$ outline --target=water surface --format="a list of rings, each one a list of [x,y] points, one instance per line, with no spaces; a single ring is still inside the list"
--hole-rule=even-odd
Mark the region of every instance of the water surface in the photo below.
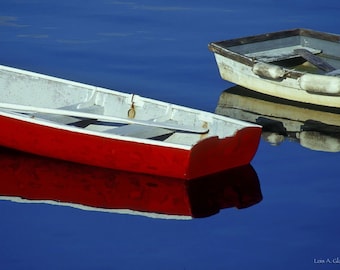
[[[288,140],[275,147],[262,140],[257,154],[252,163],[259,179],[263,200],[247,209],[227,208],[209,217],[189,220],[163,219],[134,215],[81,210],[73,207],[47,204],[18,203],[5,200],[0,202],[1,223],[0,228],[0,263],[3,269],[249,269],[331,269],[339,267],[336,258],[340,258],[339,239],[340,182],[339,153],[314,151]],[[295,1],[274,2],[269,0],[239,1],[147,1],[129,2],[105,0],[87,2],[79,1],[4,0],[0,5],[1,64],[145,96],[209,111],[214,111],[221,92],[232,85],[219,77],[213,55],[207,50],[207,44],[213,41],[300,27],[335,33],[339,30],[338,17],[340,6],[339,1],[323,1],[319,2]]]

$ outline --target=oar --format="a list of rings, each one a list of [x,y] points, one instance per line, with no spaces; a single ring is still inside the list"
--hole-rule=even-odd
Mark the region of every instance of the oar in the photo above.
[[[75,117],[93,119],[110,122],[126,124],[135,124],[153,127],[165,128],[166,129],[182,131],[194,133],[208,133],[209,129],[201,127],[197,127],[181,125],[178,125],[170,123],[151,121],[130,119],[104,115],[82,112],[60,109],[55,109],[40,107],[21,105],[14,104],[8,103],[0,103],[0,109],[4,109],[9,110],[20,112],[42,113]]]
[[[339,75],[340,70],[337,69],[325,61],[321,58],[313,54],[313,53],[306,49],[295,49],[294,52],[296,53],[312,64],[324,71],[327,72],[326,75]]]

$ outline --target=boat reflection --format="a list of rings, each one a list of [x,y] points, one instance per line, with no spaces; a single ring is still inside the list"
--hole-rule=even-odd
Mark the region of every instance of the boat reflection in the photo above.
[[[285,100],[261,94],[239,86],[234,86],[222,92],[217,106],[215,112],[219,114],[259,124],[263,126],[262,138],[273,145],[278,145],[285,140],[288,140],[300,143],[304,147],[314,150],[329,152],[340,152],[340,109],[319,106]]]
[[[86,210],[100,211],[141,215],[150,217],[176,219],[187,219],[211,216],[217,213],[222,209],[231,207],[244,208],[257,204],[262,198],[259,181],[255,170],[249,165],[233,169],[216,174],[191,180],[186,180],[124,172],[72,163],[33,155],[5,148],[0,148],[0,199],[19,202],[40,203],[45,203],[70,206]]]

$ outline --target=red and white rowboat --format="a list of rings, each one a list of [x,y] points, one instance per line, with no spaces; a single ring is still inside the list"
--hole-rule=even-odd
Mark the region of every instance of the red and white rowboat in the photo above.
[[[0,145],[40,155],[92,165],[121,170],[181,178],[190,179],[250,163],[257,150],[261,133],[261,126],[198,110],[141,97],[137,95],[124,93],[4,66],[0,66]]]

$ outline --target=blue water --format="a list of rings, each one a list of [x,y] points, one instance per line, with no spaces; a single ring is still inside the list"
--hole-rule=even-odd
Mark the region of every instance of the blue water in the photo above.
[[[276,148],[261,140],[258,152],[252,163],[259,177],[264,201],[246,209],[226,209],[211,217],[186,221],[156,219],[140,216],[87,211],[61,206],[0,201],[0,269],[234,269],[335,269],[339,267],[340,247],[340,198],[340,181],[339,153],[313,151],[293,142],[286,141]],[[213,41],[300,27],[335,33],[339,32],[340,1],[272,1],[268,0],[246,1],[117,1],[111,0],[83,1],[3,0],[0,4],[0,64],[24,69],[149,97],[214,112],[221,91],[233,85],[220,79],[213,56],[207,49],[207,44]]]

